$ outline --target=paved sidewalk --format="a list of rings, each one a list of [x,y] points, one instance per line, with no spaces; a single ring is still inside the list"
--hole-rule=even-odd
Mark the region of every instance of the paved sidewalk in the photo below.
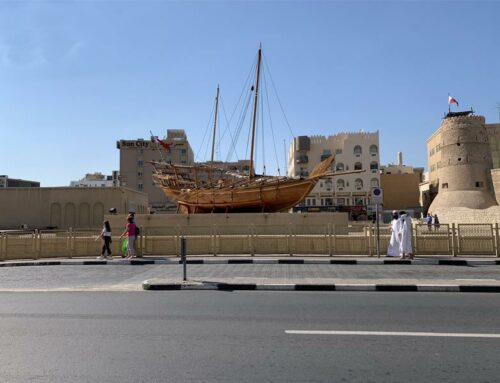
[[[240,256],[229,257],[199,256],[189,256],[187,264],[188,281],[182,281],[183,267],[179,258],[159,257],[148,257],[129,260],[118,258],[108,261],[91,258],[29,260],[0,262],[1,280],[0,288],[6,289],[88,289],[117,290],[131,289],[160,290],[198,290],[202,289],[235,290],[351,291],[422,291],[457,292],[500,292],[500,263],[498,259],[473,257],[464,258],[434,257],[417,258],[413,261],[386,258],[366,257],[356,257]],[[60,266],[41,269],[40,266]]]
[[[289,256],[281,255],[253,256],[242,255],[226,256],[200,255],[187,257],[187,264],[330,264],[363,265],[416,265],[473,266],[500,265],[500,258],[492,257],[480,257],[476,256],[466,257],[434,256],[416,257],[412,260],[388,257],[364,256]],[[152,256],[147,256],[130,260],[115,256],[112,260],[99,260],[94,257],[64,258],[47,258],[35,260],[14,260],[0,261],[0,267],[33,266],[74,265],[91,265],[124,264],[140,265],[151,264],[182,264],[180,257]]]

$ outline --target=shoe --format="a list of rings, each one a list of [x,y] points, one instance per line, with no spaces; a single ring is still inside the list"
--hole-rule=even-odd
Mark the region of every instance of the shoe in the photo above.
[[[100,259],[101,260],[105,259],[104,255],[102,255],[97,257],[96,258],[96,259]]]

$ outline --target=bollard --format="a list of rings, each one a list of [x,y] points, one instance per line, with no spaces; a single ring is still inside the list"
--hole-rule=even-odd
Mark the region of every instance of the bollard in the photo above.
[[[186,262],[186,239],[183,237],[181,237],[181,259],[183,266],[183,281],[186,281],[187,279],[187,267]]]

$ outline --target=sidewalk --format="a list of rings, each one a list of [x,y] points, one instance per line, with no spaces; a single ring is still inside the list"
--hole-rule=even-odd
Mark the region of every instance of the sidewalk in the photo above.
[[[24,286],[24,278],[29,284],[29,276],[39,278],[79,278],[85,281],[85,286],[95,286],[121,284],[133,285],[144,290],[261,290],[298,291],[400,291],[425,292],[500,292],[500,260],[495,258],[469,257],[465,258],[437,257],[425,257],[408,260],[370,257],[284,256],[236,256],[231,257],[189,256],[186,263],[187,281],[183,281],[183,266],[179,258],[161,257],[148,257],[129,260],[117,257],[112,260],[98,260],[94,258],[25,260],[0,262],[3,278],[10,276],[20,286]],[[49,268],[42,274],[33,270],[33,266],[61,266],[61,268]],[[15,273],[13,268],[23,266]]]
[[[413,260],[388,257],[364,256],[291,256],[278,254],[280,255],[261,255],[251,256],[245,255],[223,256],[216,256],[210,255],[206,256],[196,255],[187,257],[187,264],[323,264],[356,265],[427,265],[458,266],[473,266],[500,265],[500,258],[472,256],[468,257],[452,257],[448,255],[437,255],[420,257],[416,256]],[[12,260],[0,261],[0,267],[33,266],[70,265],[91,265],[124,264],[140,265],[153,264],[182,264],[181,257],[147,256],[130,260],[116,256],[111,260],[100,260],[93,257],[63,258],[46,258],[35,260]]]

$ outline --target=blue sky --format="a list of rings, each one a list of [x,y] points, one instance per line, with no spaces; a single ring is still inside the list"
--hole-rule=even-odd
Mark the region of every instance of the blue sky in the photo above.
[[[465,110],[472,107],[490,123],[498,122],[500,95],[500,2],[408,1],[138,1],[6,1],[0,2],[0,130],[1,134],[0,173],[11,177],[40,181],[43,186],[64,186],[90,172],[99,171],[108,175],[120,166],[116,140],[123,139],[149,138],[149,130],[163,136],[167,129],[185,129],[194,150],[199,151],[212,110],[216,86],[220,83],[224,107],[230,115],[239,96],[260,42],[293,135],[328,135],[344,131],[380,131],[381,163],[395,162],[397,151],[403,151],[405,164],[426,167],[426,140],[437,128],[447,108],[448,93],[456,97]],[[293,138],[278,108],[273,123],[277,155],[268,134],[266,138],[266,158],[268,173],[276,171],[276,156],[283,170],[283,146]]]

